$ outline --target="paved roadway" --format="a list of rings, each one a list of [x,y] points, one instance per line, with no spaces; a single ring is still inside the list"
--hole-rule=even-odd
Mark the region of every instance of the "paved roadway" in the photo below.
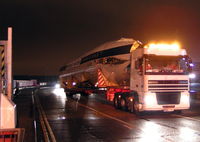
[[[132,113],[117,110],[112,106],[95,94],[88,96],[77,96],[74,99],[70,98],[66,98],[63,90],[50,88],[41,88],[36,94],[39,98],[49,123],[57,141],[60,142],[78,142],[76,141],[85,142],[137,142],[200,142],[200,103],[197,101],[192,101],[192,105],[190,110],[185,110],[181,115],[170,113],[150,113],[143,116],[139,117]]]

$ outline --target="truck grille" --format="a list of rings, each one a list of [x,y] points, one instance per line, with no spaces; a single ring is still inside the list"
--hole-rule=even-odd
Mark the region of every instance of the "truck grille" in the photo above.
[[[188,84],[188,80],[148,80],[148,91],[155,92],[177,92],[188,91],[189,89]]]
[[[156,95],[157,101],[159,105],[168,104],[179,104],[180,103],[180,99],[181,93],[179,92],[157,92]]]

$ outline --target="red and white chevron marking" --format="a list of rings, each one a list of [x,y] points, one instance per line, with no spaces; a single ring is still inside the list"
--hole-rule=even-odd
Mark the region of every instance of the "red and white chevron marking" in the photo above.
[[[100,69],[98,69],[98,87],[105,87],[106,85],[103,74],[102,73]]]

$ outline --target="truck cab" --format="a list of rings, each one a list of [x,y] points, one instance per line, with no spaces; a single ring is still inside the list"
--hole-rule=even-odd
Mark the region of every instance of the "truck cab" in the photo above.
[[[133,47],[131,49],[131,60],[130,83],[130,92],[134,92],[134,109],[140,112],[143,111],[155,111],[160,110],[165,112],[178,110],[189,109],[190,105],[189,94],[189,73],[191,69],[190,65],[192,60],[188,57],[185,49],[181,49],[178,43],[167,44],[161,43],[152,43],[144,46],[136,44],[133,44]]]

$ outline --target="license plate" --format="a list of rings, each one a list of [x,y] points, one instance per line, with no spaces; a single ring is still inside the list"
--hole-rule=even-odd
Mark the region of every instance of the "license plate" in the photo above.
[[[174,106],[172,107],[173,106],[168,107],[170,106],[164,106],[163,109],[164,112],[170,112],[174,111]]]
[[[174,108],[164,108],[164,112],[170,112],[174,111]]]

